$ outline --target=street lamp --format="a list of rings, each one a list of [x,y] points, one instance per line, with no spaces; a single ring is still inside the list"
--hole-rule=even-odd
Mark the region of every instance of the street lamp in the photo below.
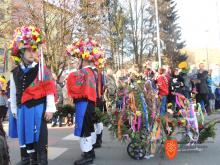
[[[158,5],[157,0],[155,0],[155,6],[156,20],[157,35],[157,49],[158,57],[159,67],[161,67],[161,61],[160,46],[160,37],[159,26],[159,22],[158,9]]]

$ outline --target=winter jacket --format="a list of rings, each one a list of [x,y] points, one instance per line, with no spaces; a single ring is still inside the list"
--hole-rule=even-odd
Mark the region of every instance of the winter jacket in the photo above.
[[[180,75],[180,80],[183,84],[182,91],[191,92],[192,90],[192,83],[190,78],[188,74],[183,72],[181,72]]]
[[[198,80],[200,81],[197,85],[198,93],[203,94],[208,94],[209,93],[208,80],[208,72],[206,71],[201,72],[203,73],[198,73],[197,76]]]
[[[215,97],[217,101],[220,101],[220,87],[219,87],[215,89]]]
[[[182,93],[181,81],[180,80],[179,76],[173,76],[172,78],[171,76],[170,87],[170,92],[173,92]]]
[[[167,96],[169,93],[169,83],[167,77],[163,75],[159,75],[156,80],[156,84],[158,87],[160,97],[161,96]]]

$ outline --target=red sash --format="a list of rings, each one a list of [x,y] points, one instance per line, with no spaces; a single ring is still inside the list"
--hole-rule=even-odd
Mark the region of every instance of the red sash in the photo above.
[[[39,82],[33,86],[31,86],[25,89],[25,91],[23,93],[21,101],[22,104],[28,101],[33,100],[37,100],[42,98],[45,97],[50,94],[54,94],[55,96],[56,92],[56,88],[55,83],[53,80],[47,80],[45,81]]]

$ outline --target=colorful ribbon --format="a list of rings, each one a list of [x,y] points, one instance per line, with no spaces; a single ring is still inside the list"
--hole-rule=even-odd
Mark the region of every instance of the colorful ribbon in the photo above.
[[[142,92],[141,94],[140,97],[141,95],[142,106],[144,114],[145,120],[145,126],[147,130],[149,129],[149,125],[148,116],[148,111],[146,102],[144,98],[144,94]]]
[[[121,129],[123,125],[122,116],[120,116],[118,122],[118,132],[117,133],[119,141],[120,140],[122,139],[122,130]]]
[[[43,54],[43,50],[42,46],[40,46],[39,53],[39,70],[38,75],[39,81],[43,81],[44,77],[44,61]]]

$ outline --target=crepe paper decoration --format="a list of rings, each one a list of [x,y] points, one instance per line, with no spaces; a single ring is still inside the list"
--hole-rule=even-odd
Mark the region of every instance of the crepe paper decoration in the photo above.
[[[66,52],[68,56],[74,57],[85,60],[85,61],[89,61],[93,62],[96,67],[96,68],[101,69],[105,67],[105,63],[104,52],[101,47],[96,41],[91,38],[87,38],[85,39],[81,38],[79,39],[78,39],[70,45],[69,44],[66,48]]]
[[[39,48],[39,46],[45,43],[45,40],[43,39],[43,35],[40,29],[33,26],[21,26],[23,27],[19,27],[15,30],[12,41],[9,46],[10,55],[13,57],[14,62],[18,62],[17,63],[21,62],[21,54],[24,53],[24,49],[33,49],[35,50]]]

